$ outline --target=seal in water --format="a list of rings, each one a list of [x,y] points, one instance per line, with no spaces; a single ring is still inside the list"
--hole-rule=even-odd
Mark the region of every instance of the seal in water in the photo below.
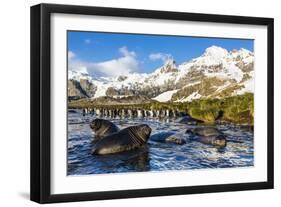
[[[150,140],[157,142],[162,142],[171,143],[175,144],[182,145],[186,143],[185,139],[180,135],[182,134],[176,134],[172,132],[161,132],[156,134],[155,134],[150,137]]]
[[[152,130],[149,126],[145,124],[141,124],[141,125],[127,127],[127,128],[123,129],[118,132],[113,133],[97,141],[94,145],[92,149],[92,154],[100,154],[98,155],[111,154],[125,151],[132,150],[138,148],[146,143],[149,137]]]
[[[183,138],[173,135],[170,136],[165,139],[166,142],[180,145],[186,144],[186,142]]]
[[[101,139],[100,138],[108,135],[119,131],[119,128],[113,123],[107,120],[103,119],[94,119],[90,124],[90,128],[94,131],[96,136],[95,135],[95,140]]]
[[[220,147],[221,148],[226,147],[226,139],[224,135],[219,135],[217,136],[203,136],[199,137],[199,140],[201,143],[208,144],[212,145],[216,147]]]
[[[193,128],[187,129],[186,133],[189,133],[198,136],[198,139],[195,139],[202,143],[206,144],[210,144],[214,146],[221,147],[225,147],[226,145],[226,138],[224,134],[214,127],[196,127],[198,128]]]

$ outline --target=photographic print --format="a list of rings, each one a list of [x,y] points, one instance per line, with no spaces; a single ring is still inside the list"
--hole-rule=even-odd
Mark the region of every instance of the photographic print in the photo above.
[[[163,11],[50,4],[39,4],[31,7],[30,38],[31,120],[30,139],[30,200],[40,203],[47,203],[160,196],[265,189],[274,189],[274,108],[273,104],[274,90],[274,18]]]
[[[81,175],[175,170],[188,170],[249,167],[254,167],[254,40],[250,39],[217,38],[211,37],[179,36],[115,33],[88,31],[68,31],[67,36],[68,110],[67,175]]]

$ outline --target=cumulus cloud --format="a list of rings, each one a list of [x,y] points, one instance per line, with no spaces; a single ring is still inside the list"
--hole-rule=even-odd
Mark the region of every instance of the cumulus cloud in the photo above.
[[[173,57],[169,54],[163,53],[152,53],[149,55],[149,59],[153,61],[158,60],[163,60],[161,61],[165,62]]]
[[[119,48],[119,52],[124,56],[134,56],[135,58],[136,54],[134,51],[128,51],[127,47],[126,46],[122,46],[124,47]]]
[[[75,57],[75,53],[71,51],[68,51],[68,59],[73,59]]]
[[[138,71],[139,67],[139,62],[136,57],[136,53],[133,51],[129,51],[126,46],[119,48],[119,51],[121,55],[121,57],[101,62],[86,62],[75,58],[69,60],[69,68],[70,70],[83,71],[87,71],[89,75],[94,76],[111,76],[113,77],[121,75],[126,75],[133,72]]]
[[[86,68],[87,63],[79,60],[79,59],[76,58],[76,54],[74,52],[70,51],[68,51],[68,68],[69,70],[78,71],[82,72],[87,73],[87,66]]]
[[[88,72],[87,66],[89,64],[86,62],[81,61],[77,59],[69,59],[68,62],[68,69],[73,71],[77,71],[85,73],[89,73]]]

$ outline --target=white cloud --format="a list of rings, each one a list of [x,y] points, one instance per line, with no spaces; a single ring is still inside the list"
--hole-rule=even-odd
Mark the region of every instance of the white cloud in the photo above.
[[[69,69],[72,70],[79,71],[83,71],[84,73],[85,69],[91,76],[113,76],[113,77],[121,75],[126,75],[133,72],[138,71],[139,67],[139,62],[136,57],[136,53],[133,51],[129,51],[126,47],[122,47],[118,49],[122,56],[118,58],[109,60],[108,61],[98,62],[88,62],[82,61],[76,58],[72,59],[69,59]]]
[[[134,56],[135,58],[136,54],[134,51],[128,51],[127,47],[126,46],[122,46],[124,47],[119,48],[119,52],[124,56]]]
[[[70,51],[68,51],[68,64],[69,70],[79,71],[83,72],[87,72],[87,68],[85,67],[85,63],[76,58],[76,54],[74,52]]]
[[[74,71],[79,71],[84,73],[88,73],[87,67],[88,63],[87,62],[83,62],[79,60],[75,59],[69,59],[68,65],[68,69]]]
[[[75,53],[71,51],[68,51],[68,58],[69,60],[74,58],[75,57]]]
[[[84,41],[86,44],[90,44],[91,43],[91,39],[85,39]]]
[[[149,59],[154,61],[157,60],[163,60],[161,61],[165,62],[173,57],[169,54],[161,53],[152,53],[149,55]]]

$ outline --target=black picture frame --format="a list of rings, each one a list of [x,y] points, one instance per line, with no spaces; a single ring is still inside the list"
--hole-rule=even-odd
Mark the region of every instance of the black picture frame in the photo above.
[[[274,73],[273,69],[274,43],[274,20],[270,18],[205,14],[161,11],[143,10],[80,6],[47,4],[40,4],[31,7],[31,35],[30,39],[31,45],[31,108],[31,145],[30,158],[31,162],[30,187],[30,199],[35,202],[42,203],[64,202],[127,198],[140,197],[203,193],[265,189],[272,189],[274,186],[274,150],[273,142],[274,120],[274,95]],[[58,13],[124,17],[145,18],[156,19],[175,20],[201,22],[211,22],[256,25],[262,25],[267,26],[267,57],[268,61],[267,70],[268,77],[267,81],[267,114],[268,112],[267,123],[268,130],[267,139],[267,182],[255,182],[232,184],[209,185],[199,186],[177,187],[146,189],[80,193],[68,194],[50,194],[50,172],[51,168],[50,157],[51,142],[50,144],[51,116],[50,111],[51,103],[51,90],[50,51],[50,15],[53,13]]]

